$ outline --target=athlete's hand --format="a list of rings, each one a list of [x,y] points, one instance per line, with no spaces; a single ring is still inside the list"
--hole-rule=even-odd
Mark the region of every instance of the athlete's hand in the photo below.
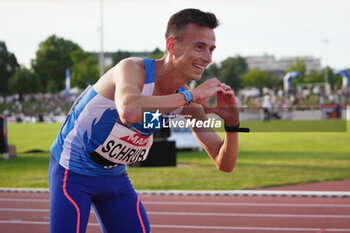
[[[226,125],[233,126],[237,125],[239,121],[239,111],[238,107],[234,93],[231,89],[231,87],[223,83],[221,84],[221,88],[222,89],[217,92],[217,106],[214,108],[206,108],[206,112],[209,113],[214,113],[218,115],[224,120]]]
[[[206,100],[220,91],[222,91],[222,85],[220,81],[216,78],[212,78],[208,80],[207,80],[191,91],[196,103],[200,104],[206,108],[208,107],[208,102],[207,104]]]

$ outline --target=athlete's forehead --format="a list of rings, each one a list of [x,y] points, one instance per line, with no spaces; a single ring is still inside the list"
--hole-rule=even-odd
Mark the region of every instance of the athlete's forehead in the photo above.
[[[196,24],[192,23],[188,24],[187,24],[183,30],[182,37],[182,42],[187,44],[191,43],[191,44],[195,43],[199,44],[206,45],[209,47],[215,47],[216,39],[214,30],[204,26],[200,26]]]

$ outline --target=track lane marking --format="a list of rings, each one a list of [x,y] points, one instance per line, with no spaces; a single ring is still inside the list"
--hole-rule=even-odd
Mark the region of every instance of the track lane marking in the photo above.
[[[315,228],[291,228],[283,227],[285,228],[275,227],[244,227],[222,226],[202,226],[182,225],[151,225],[151,228],[161,228],[184,229],[201,229],[224,230],[239,230],[243,231],[246,230],[269,231],[293,231],[312,232],[319,231],[325,229]],[[49,221],[16,221],[0,220],[0,224],[17,224],[38,225],[49,225]],[[349,232],[350,230],[350,229],[326,228],[327,232]],[[99,223],[89,223],[88,226],[98,226],[99,228]]]
[[[339,218],[350,218],[350,215],[335,215],[303,214],[263,214],[241,213],[223,213],[201,212],[176,212],[152,211],[148,211],[147,214],[150,215],[169,215],[192,216],[210,216],[233,217],[261,217],[284,218],[334,218],[332,219]],[[0,208],[0,212],[44,212],[46,213],[51,211],[48,209],[34,209],[14,208]],[[93,211],[90,212],[93,213]]]
[[[309,191],[277,190],[136,190],[137,194],[148,195],[183,195],[194,196],[192,195],[201,196],[257,196],[290,197],[350,197],[350,191]],[[0,192],[40,193],[49,193],[49,189],[41,188],[8,188],[0,187]]]
[[[16,198],[0,198],[0,202],[2,201],[7,202],[11,201],[16,202],[35,202],[48,203],[51,201],[48,199],[38,199]]]
[[[309,214],[307,215],[303,214],[297,215],[299,214],[260,214],[240,213],[217,213],[187,212],[156,212],[148,211],[147,214],[152,215],[184,215],[189,216],[187,215],[194,216],[217,216],[226,217],[224,216],[231,217],[262,217],[283,218],[350,218],[350,215],[315,215]]]
[[[173,201],[169,202],[165,201],[142,201],[143,204],[158,205],[193,205],[197,206],[201,205],[212,206],[249,206],[276,207],[332,207],[349,208],[350,204],[319,204],[297,203],[252,203],[242,202],[238,203],[230,202],[185,202]]]
[[[350,204],[325,204],[317,203],[319,204],[297,203],[250,203],[242,202],[238,203],[230,202],[196,202],[166,201],[149,201],[143,200],[142,202],[143,204],[156,205],[194,205],[199,206],[197,205],[216,206],[254,206],[271,207],[269,206],[278,207],[328,207],[345,208],[349,208]],[[13,198],[0,198],[0,202],[2,201],[6,202],[10,201],[19,202],[32,202],[49,203],[50,201],[51,200],[41,199],[33,199]]]

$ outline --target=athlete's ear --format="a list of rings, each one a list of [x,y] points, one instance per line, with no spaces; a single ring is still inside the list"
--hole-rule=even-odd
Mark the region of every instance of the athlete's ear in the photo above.
[[[175,51],[174,47],[175,43],[175,38],[173,37],[168,37],[166,41],[166,48],[168,52],[172,55],[175,55]]]

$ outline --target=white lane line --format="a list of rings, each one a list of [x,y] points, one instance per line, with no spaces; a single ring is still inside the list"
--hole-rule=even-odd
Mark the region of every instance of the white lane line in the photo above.
[[[295,191],[289,190],[291,191],[267,190],[205,190],[201,191],[193,190],[137,190],[137,194],[148,195],[181,195],[212,196],[258,196],[262,197],[263,196],[286,197],[350,197],[350,192],[346,191]]]
[[[174,201],[170,202],[166,201],[142,201],[143,204],[158,205],[187,205],[204,206],[202,205],[209,206],[251,206],[272,207],[330,207],[349,208],[350,204],[319,204],[297,203],[248,203],[220,202],[184,202]]]
[[[148,211],[147,214],[150,215],[179,215],[184,216],[182,215],[199,216],[206,216],[235,217],[262,217],[283,218],[334,218],[332,219],[339,218],[350,218],[350,215],[321,215],[315,214],[317,215],[307,214],[309,215],[301,214],[261,214],[241,213],[221,213],[191,212],[158,212]]]
[[[47,225],[51,222],[45,221],[30,221],[14,220],[0,220],[0,223],[5,224],[21,224],[38,225]]]
[[[16,198],[0,198],[0,201],[9,202],[37,202],[48,203],[51,201],[48,199],[38,199]]]
[[[284,227],[286,228],[276,227],[245,227],[223,226],[203,226],[181,225],[151,225],[151,228],[161,228],[184,229],[201,229],[224,230],[239,230],[243,231],[245,230],[268,231],[295,231],[310,232],[321,231],[325,229],[315,228],[290,228]],[[39,225],[49,225],[49,221],[22,221],[0,220],[0,224],[18,224]],[[350,229],[327,228],[326,231],[329,232],[350,232]],[[92,226],[99,226],[99,224],[97,223],[90,223],[87,225]]]
[[[270,231],[281,231],[279,232],[286,231],[296,231],[309,232],[309,231],[313,232],[322,230],[324,229],[316,228],[289,228],[269,227],[241,227],[221,226],[198,226],[178,225],[151,225],[151,227],[156,228],[169,228],[190,229],[200,229],[231,230],[243,230]],[[326,231],[329,232],[349,232],[350,230],[350,229],[345,229],[327,228]]]
[[[136,190],[138,194],[147,195],[185,195],[208,196],[270,196],[307,197],[350,197],[350,192],[346,191],[298,191],[260,190],[199,190],[140,190]],[[49,193],[49,189],[25,188],[0,188],[0,192],[5,192],[28,193]]]
[[[313,204],[303,203],[249,203],[219,202],[192,202],[170,201],[142,201],[143,204],[152,205],[183,205],[206,206],[250,206],[273,207],[319,207],[342,208],[349,208],[350,204],[327,204],[317,203]],[[12,198],[0,198],[0,202],[9,202],[13,201],[14,202],[31,202],[48,203],[51,201],[47,199],[34,199]]]
[[[50,212],[50,210],[48,209],[32,209],[16,208],[0,208],[0,211],[5,212]]]
[[[259,217],[286,218],[330,218],[334,219],[339,218],[350,218],[350,215],[331,215],[309,214],[264,214],[242,213],[229,213],[195,212],[174,212],[148,211],[147,214],[150,215],[166,215],[189,216],[209,216],[232,217]],[[49,212],[49,209],[34,209],[12,208],[0,208],[0,212]]]

